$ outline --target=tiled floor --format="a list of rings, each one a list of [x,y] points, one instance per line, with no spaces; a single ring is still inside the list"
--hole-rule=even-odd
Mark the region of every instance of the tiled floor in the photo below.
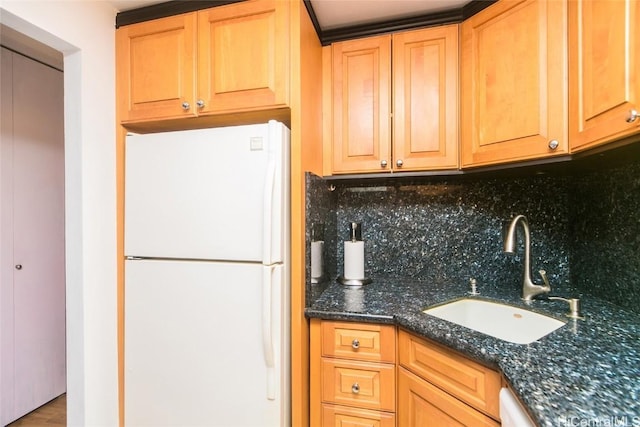
[[[7,426],[8,427],[66,427],[66,394],[64,394],[17,420]]]

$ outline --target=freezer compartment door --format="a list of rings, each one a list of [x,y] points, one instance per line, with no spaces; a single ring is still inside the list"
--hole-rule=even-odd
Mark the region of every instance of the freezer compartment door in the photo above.
[[[222,426],[281,426],[289,424],[288,318],[282,267],[189,261],[126,260],[125,285],[125,426],[199,426],[215,424]]]
[[[283,262],[287,237],[288,211],[288,129],[280,123],[272,121],[265,124],[127,136],[126,145],[125,196],[125,255],[138,257],[253,261],[268,264]]]

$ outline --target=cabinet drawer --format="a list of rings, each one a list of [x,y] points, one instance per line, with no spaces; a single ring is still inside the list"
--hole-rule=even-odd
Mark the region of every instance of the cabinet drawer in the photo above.
[[[499,427],[499,423],[439,389],[433,385],[400,367],[398,374],[398,425],[403,426],[453,426],[486,427]]]
[[[395,327],[390,325],[358,324],[343,322],[322,322],[322,356],[329,357],[336,357],[367,361],[375,361],[395,363]]]
[[[322,387],[322,401],[364,408],[391,411],[395,411],[395,369],[393,365],[332,359],[323,359],[321,363]]]
[[[501,382],[500,376],[497,372],[464,357],[442,346],[415,337],[403,331],[399,331],[399,359],[400,365],[406,368],[475,408],[486,413],[494,418],[499,420],[499,394]]]
[[[395,427],[395,418],[394,414],[385,412],[368,410],[363,409],[324,404],[322,408],[322,427]]]

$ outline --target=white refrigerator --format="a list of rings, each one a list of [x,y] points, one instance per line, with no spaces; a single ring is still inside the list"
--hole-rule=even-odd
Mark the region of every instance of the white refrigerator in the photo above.
[[[290,424],[289,269],[289,129],[279,122],[271,121],[265,124],[127,136],[125,162],[125,280],[124,303],[125,423],[126,427],[149,426],[284,426]]]

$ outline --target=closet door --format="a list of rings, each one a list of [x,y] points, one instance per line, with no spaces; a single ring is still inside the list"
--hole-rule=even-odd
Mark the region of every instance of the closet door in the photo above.
[[[11,420],[9,412],[13,413],[13,266],[13,232],[12,228],[13,220],[12,195],[13,191],[12,176],[13,165],[12,140],[13,130],[12,87],[12,53],[2,47],[0,61],[0,226],[0,427],[6,424]]]
[[[2,325],[2,424],[22,416],[66,391],[65,321],[64,171],[63,88],[63,73],[18,54],[3,50],[2,105],[4,126],[4,111],[9,109],[4,90],[10,90],[11,114],[11,135],[3,130],[2,141]],[[11,84],[6,83],[5,67],[12,78]]]

